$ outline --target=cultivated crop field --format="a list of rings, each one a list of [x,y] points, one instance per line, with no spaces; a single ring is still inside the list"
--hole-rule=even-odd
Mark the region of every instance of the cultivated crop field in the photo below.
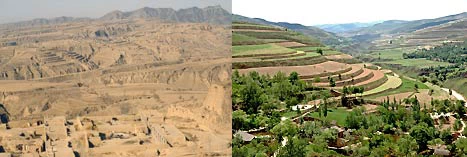
[[[234,33],[243,34],[243,35],[252,36],[261,39],[283,39],[285,40],[299,42],[304,44],[317,46],[321,46],[321,44],[319,41],[319,40],[311,38],[302,34],[295,32],[288,31],[274,32],[260,32],[250,31],[236,30],[238,31],[234,31]]]
[[[377,97],[391,95],[399,93],[412,92],[416,91],[415,90],[415,84],[417,84],[419,90],[420,89],[428,89],[430,88],[426,85],[420,82],[412,80],[407,79],[407,78],[402,77],[400,78],[402,82],[402,83],[399,87],[394,90],[389,91],[374,95],[370,96],[371,98],[375,98]]]
[[[365,91],[363,94],[363,96],[370,95],[383,92],[388,90],[397,88],[402,85],[402,80],[399,78],[395,76],[391,76],[387,75],[388,79],[385,83],[378,87],[368,91]]]
[[[393,49],[387,49],[374,52],[370,54],[373,58],[378,58],[380,57],[382,59],[395,59],[393,60],[403,59],[402,54],[405,53],[409,53],[410,51],[400,48],[397,48]]]
[[[447,66],[452,64],[445,62],[441,62],[429,60],[421,58],[419,59],[403,59],[391,61],[384,62],[380,62],[380,63],[393,64],[398,64],[403,66],[407,66],[424,67],[441,66]]]
[[[269,43],[280,42],[286,41],[288,40],[280,39],[260,39],[253,37],[241,34],[233,33],[232,38],[232,44],[233,46],[240,45],[250,45],[265,44]]]
[[[243,74],[246,74],[252,71],[256,71],[261,74],[268,74],[272,76],[273,75],[280,71],[286,73],[287,75],[290,73],[294,71],[298,73],[299,75],[303,76],[310,75],[314,75],[322,73],[329,72],[339,71],[344,69],[348,66],[342,63],[341,63],[330,61],[322,63],[313,65],[297,66],[286,66],[268,67],[254,68],[244,69],[240,69],[239,72]]]
[[[313,46],[309,46],[307,47],[302,47],[294,48],[295,50],[306,51],[317,51],[317,49],[322,49],[323,51],[325,50],[329,50],[332,48],[326,47],[319,47]]]
[[[259,45],[248,45],[236,46],[232,46],[232,55],[235,56],[249,55],[268,54],[278,54],[285,53],[294,52],[295,50],[287,48],[273,44],[263,44]]]
[[[301,43],[295,42],[279,42],[281,43],[276,43],[276,45],[277,45],[285,47],[295,47],[302,46],[306,46],[306,45]]]
[[[286,58],[272,59],[273,60],[286,60],[295,59],[299,59],[313,57],[318,57],[321,55],[315,52],[305,52],[305,55],[293,57]],[[302,51],[297,51],[300,52]]]

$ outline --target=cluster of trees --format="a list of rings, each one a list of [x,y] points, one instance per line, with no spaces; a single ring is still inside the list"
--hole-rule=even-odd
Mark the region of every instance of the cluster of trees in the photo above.
[[[460,120],[455,121],[452,129],[440,129],[443,124],[450,122],[442,119],[437,120],[439,125],[435,127],[435,121],[430,117],[430,113],[455,113],[456,119],[463,119],[466,112],[462,101],[455,102],[448,100],[432,100],[430,104],[421,104],[416,97],[397,101],[384,100],[374,113],[369,113],[362,107],[355,108],[346,116],[344,126],[354,131],[344,133],[343,138],[348,141],[346,145],[351,146],[352,151],[337,152],[329,148],[340,141],[337,130],[332,128],[330,120],[326,118],[327,106],[336,104],[326,102],[331,94],[321,91],[312,91],[313,95],[304,94],[308,87],[307,83],[300,80],[298,73],[292,73],[288,76],[283,73],[278,73],[273,76],[263,75],[253,72],[246,75],[240,75],[238,71],[234,71],[232,79],[233,88],[232,101],[234,111],[232,116],[233,130],[248,130],[254,128],[265,127],[270,136],[254,138],[251,142],[244,142],[239,136],[235,136],[232,143],[233,156],[271,156],[275,154],[280,157],[305,156],[339,156],[343,155],[362,156],[413,156],[427,154],[429,145],[446,145],[448,150],[454,155],[467,154],[467,139],[463,138],[455,140],[450,130],[459,130],[463,126]],[[306,121],[301,117],[296,123],[289,120],[280,120],[284,109],[289,110],[290,106],[302,102],[318,99],[324,100],[317,111],[321,114],[324,110],[324,117],[314,121]],[[343,87],[343,94],[346,101],[341,104],[352,102],[348,100],[346,95],[363,93],[364,89],[356,87]],[[280,143],[286,140],[285,147]],[[464,134],[467,134],[467,129],[464,129]]]
[[[467,62],[467,43],[463,42],[465,43],[452,43],[448,44],[446,43],[440,46],[437,46],[433,48],[426,50],[428,49],[422,49],[412,53],[403,53],[403,58],[406,59],[421,58],[425,58],[429,60],[442,61],[442,62],[457,63],[463,64],[463,63]]]
[[[439,85],[448,80],[451,79],[467,76],[466,61],[467,63],[467,42],[461,43],[446,43],[440,46],[435,47],[430,49],[424,49],[418,50],[412,53],[404,53],[403,56],[404,59],[424,58],[435,61],[447,62],[452,63],[452,65],[431,67],[425,68],[421,68],[419,74],[419,78],[423,83],[428,81],[434,84]]]
[[[467,69],[465,65],[457,64],[453,65],[445,66],[432,67],[424,68],[421,69],[419,75],[422,77],[419,77],[420,81],[425,82],[429,81],[434,84],[438,84],[449,79],[450,79],[467,76]]]
[[[441,145],[446,145],[448,150],[453,154],[463,154],[467,153],[467,139],[461,138],[455,141],[450,129],[441,130],[440,128],[436,128],[434,120],[430,117],[429,113],[437,109],[428,107],[422,106],[416,98],[411,98],[403,101],[384,101],[378,108],[376,113],[368,114],[363,107],[359,107],[352,110],[346,118],[345,127],[355,130],[352,132],[344,132],[344,139],[348,140],[347,146],[353,145],[352,151],[347,151],[344,155],[359,156],[416,156],[422,154],[428,153],[428,146]],[[338,142],[338,133],[327,119],[323,119],[319,121],[299,121],[298,125],[288,120],[279,123],[270,129],[271,135],[269,138],[258,138],[249,143],[241,141],[239,137],[235,137],[233,144],[233,156],[271,156],[275,153],[279,156],[283,157],[302,156],[341,156],[343,155],[327,147]],[[446,102],[434,100],[433,105],[440,105]],[[280,143],[286,138],[288,142],[283,148]],[[462,102],[453,102],[445,101],[455,105]],[[459,129],[463,124],[457,124]],[[411,108],[405,108],[410,104]],[[459,120],[454,123],[460,123]],[[465,130],[463,134],[467,134]]]
[[[281,72],[278,73],[273,76],[265,75],[261,75],[255,71],[251,72],[246,75],[240,75],[236,69],[232,76],[232,106],[234,111],[233,114],[233,130],[248,130],[254,128],[263,127],[267,126],[272,127],[280,120],[279,107],[284,106],[283,103],[288,108],[301,102],[306,101],[307,97],[303,93],[307,87],[307,83],[299,79],[298,73],[293,72],[288,76]]]
[[[332,150],[328,149],[328,143],[335,143],[337,138],[337,130],[333,129],[328,129],[331,125],[329,121],[308,121],[302,122],[299,126],[290,121],[286,120],[281,122],[269,131],[273,134],[270,138],[257,138],[250,142],[243,142],[239,136],[235,136],[232,143],[232,156],[247,157],[261,157],[272,156],[276,152],[278,157],[293,157],[316,156],[337,156],[341,155]],[[280,144],[284,139],[288,139],[286,145],[282,147]]]
[[[457,117],[458,119],[462,118],[465,113],[465,109],[459,106],[464,102],[452,102],[448,100],[441,101],[437,100],[432,101],[433,108],[427,108],[425,104],[422,109],[420,104],[416,97],[414,98],[406,99],[402,102],[395,101],[391,102],[389,100],[385,101],[378,108],[376,114],[366,115],[364,108],[354,109],[346,118],[346,127],[355,129],[359,136],[369,137],[369,141],[362,141],[363,146],[357,149],[356,154],[363,156],[384,156],[389,155],[394,156],[398,156],[422,154],[428,149],[428,145],[433,145],[440,144],[447,145],[448,150],[453,153],[462,154],[467,153],[467,139],[459,139],[453,143],[453,137],[451,133],[451,129],[447,129],[440,131],[442,128],[436,128],[434,121],[428,114],[433,111],[441,112],[437,107],[441,106],[452,108],[452,112],[458,112]],[[454,129],[459,129],[462,125],[459,120],[454,123]],[[397,140],[394,140],[394,136],[401,137]],[[405,106],[411,105],[409,111]],[[409,133],[407,136],[405,133]]]
[[[255,71],[248,73],[248,75],[240,75],[238,71],[235,70],[232,77],[232,99],[233,109],[240,109],[245,111],[249,114],[256,114],[261,107],[261,105],[277,101],[286,102],[287,105],[295,105],[304,100],[303,92],[307,87],[307,83],[299,79],[298,73],[293,72],[288,76],[281,72],[279,72],[273,76],[265,75],[261,75]]]
[[[363,99],[357,100],[359,99],[349,99],[348,96],[350,94],[356,94],[354,95],[360,94],[362,95],[364,91],[364,87],[357,87],[349,86],[351,87],[344,86],[342,91],[341,100],[341,104],[342,106],[351,108],[352,106],[359,105],[364,103],[364,101]]]

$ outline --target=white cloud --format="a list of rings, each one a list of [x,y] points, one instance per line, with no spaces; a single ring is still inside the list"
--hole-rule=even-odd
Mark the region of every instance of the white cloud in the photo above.
[[[286,0],[233,0],[232,5],[233,13],[251,17],[257,17],[276,22],[281,21],[299,23],[307,25],[325,24],[332,23],[367,22],[385,20],[413,20],[439,17],[466,12],[467,12],[467,0],[378,0]]]

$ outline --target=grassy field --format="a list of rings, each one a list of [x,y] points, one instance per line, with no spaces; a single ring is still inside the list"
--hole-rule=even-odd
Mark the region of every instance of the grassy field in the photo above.
[[[284,113],[283,112],[282,117],[290,118],[294,117],[298,115],[297,111],[289,111]]]
[[[236,46],[232,46],[233,54],[233,56],[245,55],[258,54],[269,54],[286,53],[295,51],[295,50],[283,47],[273,44],[263,44],[259,45],[248,45]]]
[[[341,126],[345,125],[345,120],[349,113],[349,111],[347,111],[347,108],[344,108],[340,107],[336,109],[335,108],[331,109],[328,109],[328,113],[327,117],[323,117],[325,116],[323,114],[322,117],[319,117],[319,113],[318,112],[314,112],[309,114],[311,117],[320,119],[322,118],[327,118],[326,119],[331,121],[333,120],[337,121],[337,124]]]
[[[452,89],[465,96],[463,97],[466,97],[467,95],[467,78],[454,78],[456,79],[451,79],[447,81],[443,84],[446,88]]]
[[[393,88],[396,88],[402,85],[402,80],[400,78],[393,76],[388,76],[387,75],[388,79],[385,83],[378,87],[368,91],[365,91],[363,94],[363,96],[368,95],[379,93]]]
[[[390,49],[377,51],[370,54],[371,57],[375,58],[388,59],[392,59],[396,60],[403,59],[402,55],[403,53],[407,53],[412,52],[401,48],[396,48],[398,49]]]
[[[319,40],[312,38],[309,37],[297,32],[289,31],[286,31],[282,32],[233,32],[235,33],[253,37],[260,39],[281,39],[291,41],[293,41],[309,45],[318,46],[322,45]]]
[[[397,48],[393,49],[389,49],[377,51],[370,54],[371,57],[374,58],[386,59],[390,59],[392,61],[386,61],[380,62],[378,63],[394,64],[398,64],[404,66],[424,67],[437,66],[442,66],[451,65],[449,64],[450,63],[427,60],[423,58],[417,59],[403,59],[403,53],[410,53],[414,51],[414,48]]]
[[[256,38],[240,34],[234,33],[233,32],[232,40],[236,42],[241,42],[250,41],[254,41],[258,39]]]
[[[260,39],[253,37],[241,34],[235,33],[233,33],[232,36],[232,45],[252,45],[263,44],[275,42],[283,42],[288,40],[280,39]]]
[[[424,67],[439,66],[443,66],[452,65],[449,63],[445,62],[441,62],[428,60],[421,58],[419,59],[402,59],[390,61],[385,62],[381,62],[379,63],[394,64],[398,64],[403,66],[407,66]]]
[[[394,90],[393,90],[370,96],[368,97],[371,98],[376,98],[381,96],[385,96],[400,93],[411,92],[415,92],[415,84],[417,84],[419,89],[429,89],[429,87],[421,82],[412,80],[403,77],[399,78],[401,79],[402,83],[399,87]]]

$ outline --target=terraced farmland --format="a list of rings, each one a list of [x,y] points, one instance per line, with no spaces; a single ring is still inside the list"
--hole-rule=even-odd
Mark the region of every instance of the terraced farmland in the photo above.
[[[366,91],[361,95],[366,96],[371,95],[379,93],[390,90],[395,89],[402,85],[402,81],[399,77],[393,76],[387,76],[388,80],[385,83],[378,87],[368,91]]]
[[[240,69],[239,72],[243,74],[246,74],[252,71],[256,71],[261,74],[266,74],[273,75],[280,71],[286,74],[289,74],[294,71],[298,73],[303,78],[313,78],[317,76],[319,76],[318,77],[324,73],[329,73],[328,75],[331,73],[340,73],[344,70],[346,70],[349,68],[348,65],[341,63],[330,61],[329,61],[322,63],[313,65],[295,66],[284,66],[268,67],[252,68],[244,69]]]
[[[424,67],[429,67],[434,66],[432,67],[439,66],[443,66],[452,65],[449,63],[445,62],[441,62],[429,60],[421,58],[422,59],[403,59],[391,61],[385,62],[381,62],[379,63],[390,64],[397,64],[403,66]]]
[[[331,48],[327,47],[323,47],[317,46],[319,47],[315,46],[308,46],[304,47],[300,47],[294,48],[296,50],[308,52],[313,52],[311,51],[316,52],[318,48],[319,49],[320,49],[324,51],[327,50],[331,50]]]
[[[314,86],[319,87],[339,90],[346,86],[351,86],[364,87],[365,91],[362,95],[372,95],[395,89],[402,85],[402,80],[393,76],[386,76],[384,70],[375,69],[371,69],[363,64],[348,64],[349,62],[355,63],[355,60],[349,55],[344,54],[329,47],[324,46],[320,43],[314,40],[295,32],[282,29],[274,28],[274,32],[265,33],[273,28],[244,24],[234,24],[233,37],[233,69],[239,69],[240,73],[244,74],[255,71],[261,74],[273,75],[280,71],[289,74],[292,72],[297,72],[300,78],[308,82]],[[257,42],[261,44],[241,45],[235,45],[234,43],[246,42],[245,41],[252,43]],[[335,87],[331,87],[330,82],[331,77],[335,83]],[[316,51],[319,49],[323,50],[321,54]],[[269,41],[272,43],[261,43],[265,41]]]
[[[260,45],[250,45],[238,46],[234,46],[232,47],[233,53],[232,51],[233,57],[251,57],[264,55],[273,54],[286,54],[292,52],[296,52],[295,50],[287,48],[273,44],[264,44]]]

